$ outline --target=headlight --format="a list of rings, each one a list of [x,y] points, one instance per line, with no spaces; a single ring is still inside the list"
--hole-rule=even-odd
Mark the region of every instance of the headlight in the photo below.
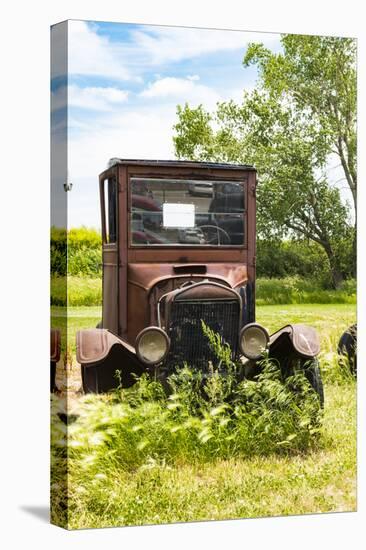
[[[255,360],[259,359],[263,354],[263,352],[267,347],[269,340],[269,335],[266,329],[260,325],[256,323],[250,323],[242,328],[239,338],[239,344],[241,351],[245,357],[250,359]]]
[[[170,344],[169,338],[165,332],[158,327],[149,327],[142,330],[137,336],[135,345],[138,358],[143,362],[150,365],[158,364],[165,358],[169,350]]]

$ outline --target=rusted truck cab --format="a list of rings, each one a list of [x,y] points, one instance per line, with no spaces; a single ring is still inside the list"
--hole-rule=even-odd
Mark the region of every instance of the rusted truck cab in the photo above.
[[[77,335],[77,358],[82,367],[84,391],[105,391],[117,385],[116,370],[120,373],[120,382],[127,386],[134,382],[135,376],[158,367],[167,374],[185,363],[203,370],[216,360],[201,327],[203,323],[221,335],[222,341],[230,345],[233,361],[245,356],[250,361],[258,361],[264,348],[278,349],[280,357],[289,348],[304,359],[317,356],[318,346],[315,333],[309,327],[287,326],[270,338],[265,328],[255,322],[256,209],[256,171],[253,166],[179,161],[158,161],[113,159],[108,169],[99,176],[103,247],[103,309],[101,325],[96,329],[79,331]]]

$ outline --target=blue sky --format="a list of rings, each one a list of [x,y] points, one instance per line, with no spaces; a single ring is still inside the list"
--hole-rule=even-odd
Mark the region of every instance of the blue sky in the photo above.
[[[253,89],[257,76],[254,68],[243,68],[242,60],[249,42],[262,42],[272,50],[280,50],[280,35],[251,32],[134,25],[133,24],[68,21],[68,167],[73,189],[69,196],[69,227],[84,225],[100,227],[98,189],[98,174],[103,171],[110,157],[171,159],[175,157],[172,142],[173,126],[176,121],[176,105],[188,102],[192,107],[201,104],[213,111],[217,102],[232,99],[239,102],[243,89]],[[64,106],[58,100],[58,92],[64,83],[62,76],[52,82],[54,117]]]

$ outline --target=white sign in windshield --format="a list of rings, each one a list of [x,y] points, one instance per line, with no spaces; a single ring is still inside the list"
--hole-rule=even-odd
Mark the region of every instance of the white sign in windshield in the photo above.
[[[195,226],[195,204],[175,203],[163,203],[163,223],[164,227],[171,228],[191,228]]]

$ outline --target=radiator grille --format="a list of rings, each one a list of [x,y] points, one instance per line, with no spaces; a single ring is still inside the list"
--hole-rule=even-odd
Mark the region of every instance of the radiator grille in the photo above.
[[[211,349],[207,338],[202,331],[202,321],[215,332],[221,335],[223,342],[228,343],[232,351],[232,359],[237,355],[240,308],[239,300],[219,300],[177,301],[173,302],[171,307],[169,328],[168,332],[171,340],[171,347],[165,364],[170,368],[181,366],[186,362],[190,366],[207,370],[209,361],[212,361],[213,365],[217,364],[217,359]]]

